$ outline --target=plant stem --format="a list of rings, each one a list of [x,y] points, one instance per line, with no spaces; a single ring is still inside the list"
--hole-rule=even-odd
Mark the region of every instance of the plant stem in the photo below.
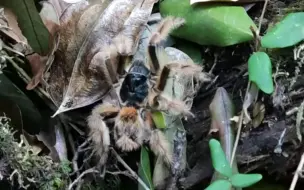
[[[262,12],[260,17],[258,29],[257,33],[259,36],[261,28],[263,19],[264,17],[265,11],[266,13],[266,9],[268,2],[268,0],[265,0],[265,1]]]
[[[68,190],[72,190],[74,185],[75,185],[82,179],[84,175],[91,173],[99,173],[99,171],[94,168],[89,168],[91,169],[86,170],[80,174],[80,176],[78,177],[69,185]]]
[[[244,111],[242,107],[242,111],[239,119],[237,135],[235,141],[231,158],[230,165],[232,166],[236,152],[236,151],[240,137],[242,125],[244,115]],[[258,30],[255,34],[253,31],[253,33],[255,37],[255,51],[258,51],[259,47],[259,36],[262,24],[263,19],[266,11],[267,3],[268,5],[268,0],[265,0],[265,1],[262,12],[260,18],[259,23]],[[251,83],[252,82],[248,81],[247,87],[245,95],[245,99],[248,94],[251,84]]]
[[[289,190],[294,190],[296,186],[297,181],[298,181],[300,171],[301,173],[304,165],[304,152],[301,157],[301,159],[296,170],[291,184]]]
[[[238,129],[235,141],[233,148],[232,155],[231,157],[230,164],[232,167],[233,163],[235,156],[238,144],[240,137],[242,125],[244,115],[244,111],[242,107],[242,111],[239,119],[238,125]],[[251,83],[252,82],[248,81],[247,87],[245,95],[245,99],[248,94],[251,84]]]
[[[145,190],[150,190],[149,186],[148,188],[147,186],[137,174],[128,166],[125,162],[118,154],[113,148],[112,150],[113,154],[114,154],[118,161],[119,162],[131,173],[132,177],[136,179],[142,186]]]

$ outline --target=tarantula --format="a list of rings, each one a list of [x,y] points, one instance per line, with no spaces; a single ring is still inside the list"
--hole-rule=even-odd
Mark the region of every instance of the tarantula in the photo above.
[[[155,128],[151,115],[151,111],[162,111],[170,114],[186,116],[192,115],[190,111],[190,107],[186,105],[186,101],[175,100],[167,96],[163,93],[169,75],[181,78],[198,87],[203,82],[211,80],[208,75],[202,71],[202,67],[195,64],[191,64],[182,62],[170,62],[161,44],[166,38],[172,30],[183,25],[185,21],[181,18],[167,17],[160,22],[156,32],[151,35],[147,49],[148,58],[147,61],[137,59],[133,60],[130,68],[117,89],[120,106],[113,103],[104,102],[98,105],[92,110],[92,114],[88,118],[88,124],[90,128],[90,136],[95,146],[95,151],[99,154],[101,163],[104,164],[107,158],[110,144],[110,134],[109,129],[106,123],[110,118],[114,119],[114,138],[116,146],[123,151],[132,151],[138,149],[145,143],[149,144],[150,148],[157,156],[161,156],[169,166],[172,161],[172,155],[170,151],[170,146],[162,132]],[[193,98],[194,94],[189,93],[186,98]]]

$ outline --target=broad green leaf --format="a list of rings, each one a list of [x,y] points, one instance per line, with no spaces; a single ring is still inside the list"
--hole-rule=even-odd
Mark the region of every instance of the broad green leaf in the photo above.
[[[274,89],[272,78],[272,66],[271,61],[268,55],[264,52],[254,52],[250,57],[248,61],[249,80],[253,82],[264,92],[268,94],[272,93]]]
[[[201,64],[202,62],[201,46],[195,43],[190,42],[185,40],[177,40],[176,43],[175,47],[185,53],[197,64]]]
[[[234,187],[238,187],[243,188],[248,187],[256,183],[262,179],[262,175],[260,174],[235,174],[230,178],[231,182]]]
[[[41,126],[42,128],[42,117],[40,113],[36,107],[30,99],[16,86],[3,74],[0,74],[0,99],[3,100],[7,100],[7,102],[13,102],[12,106],[16,104],[19,108],[21,111],[22,118],[23,122],[23,128],[28,132],[32,134],[38,133],[40,129]]]
[[[205,3],[214,2],[218,2],[233,3],[237,4],[244,3],[251,3],[265,1],[263,0],[190,0],[190,4],[199,3]]]
[[[149,154],[147,148],[143,146],[141,149],[140,158],[140,164],[138,172],[139,177],[141,178],[150,189],[151,190],[153,190],[154,189],[152,181],[151,173],[150,164]],[[138,189],[141,190],[145,190],[140,183],[138,185]]]
[[[152,118],[157,128],[161,129],[165,129],[166,127],[165,119],[162,113],[163,112],[156,111],[158,112],[153,112],[152,114]]]
[[[227,177],[233,176],[232,175],[232,169],[229,164],[229,163],[226,158],[226,156],[221,146],[220,142],[214,139],[211,139],[209,142],[210,151],[211,153],[212,163],[215,170],[221,174]]]
[[[217,180],[213,182],[204,190],[230,190],[232,185],[231,184],[229,181],[225,180]]]
[[[42,20],[35,6],[34,0],[1,0],[0,5],[2,5],[11,9],[17,17],[18,24],[23,34],[27,39],[29,44],[35,52],[41,55],[45,55],[48,53],[49,49],[49,33]]]
[[[282,48],[294,45],[298,43],[303,40],[304,40],[304,12],[298,12],[296,13],[291,13],[284,17],[282,21],[278,23],[262,37],[261,42],[262,47],[269,48]]]
[[[253,35],[250,29],[250,26],[256,27],[251,18],[247,14],[244,8],[240,6],[234,6],[215,4],[202,5],[200,4],[194,5],[190,5],[189,0],[163,0],[160,4],[160,12],[163,17],[168,16],[173,16],[180,17],[184,18],[186,22],[185,25],[175,30],[172,34],[174,36],[194,42],[203,45],[214,45],[223,47],[240,43],[248,41],[253,39]]]

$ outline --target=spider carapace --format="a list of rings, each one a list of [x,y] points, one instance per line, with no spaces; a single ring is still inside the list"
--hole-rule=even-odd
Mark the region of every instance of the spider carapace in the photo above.
[[[139,60],[135,60],[129,70],[122,84],[120,91],[120,97],[123,103],[125,103],[127,107],[128,106],[138,108],[138,104],[142,103],[146,97],[147,97],[149,88],[148,81],[150,76],[150,72],[148,68],[145,65],[143,61]]]

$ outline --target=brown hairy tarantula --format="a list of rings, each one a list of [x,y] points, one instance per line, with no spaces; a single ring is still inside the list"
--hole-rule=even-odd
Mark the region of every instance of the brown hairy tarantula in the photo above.
[[[117,147],[124,151],[132,151],[138,149],[144,144],[148,144],[155,155],[161,156],[166,163],[170,166],[172,159],[172,154],[170,151],[170,146],[163,133],[159,130],[155,128],[151,115],[151,111],[161,111],[173,115],[187,116],[192,115],[190,111],[191,106],[187,106],[187,99],[192,99],[202,83],[210,80],[209,76],[202,71],[202,67],[192,63],[186,62],[170,61],[164,49],[161,44],[172,30],[184,24],[184,20],[180,18],[167,17],[160,22],[156,32],[151,35],[147,49],[148,56],[147,60],[141,60],[137,59],[133,60],[130,68],[117,89],[120,105],[104,102],[93,109],[91,114],[88,118],[88,124],[90,128],[90,135],[91,139],[95,145],[95,150],[100,157],[101,164],[104,164],[107,158],[110,144],[110,133],[107,124],[107,120],[114,119],[114,139]],[[176,100],[163,94],[166,82],[170,75],[181,79],[192,87],[196,87],[194,91],[185,92],[187,97],[182,100]],[[120,44],[123,46],[128,46],[128,44]]]

